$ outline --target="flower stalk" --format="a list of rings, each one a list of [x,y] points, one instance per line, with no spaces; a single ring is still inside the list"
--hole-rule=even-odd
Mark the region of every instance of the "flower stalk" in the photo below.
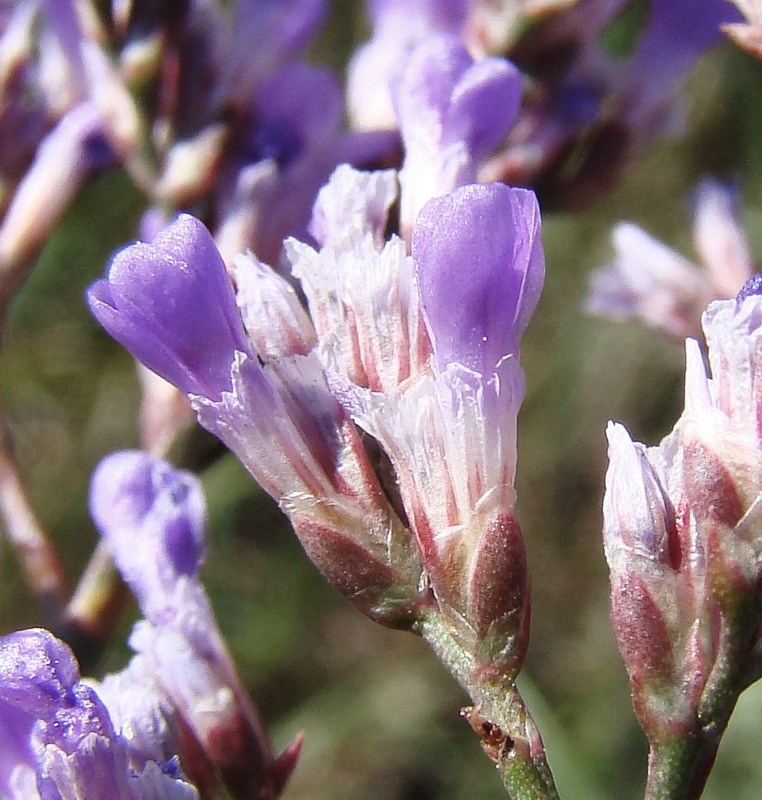
[[[508,795],[513,800],[558,800],[558,794],[539,731],[517,688],[514,677],[491,670],[487,664],[480,664],[475,655],[459,643],[441,614],[433,612],[422,615],[415,629],[471,698],[474,705],[463,708],[462,713],[481,740],[482,748],[495,764]]]

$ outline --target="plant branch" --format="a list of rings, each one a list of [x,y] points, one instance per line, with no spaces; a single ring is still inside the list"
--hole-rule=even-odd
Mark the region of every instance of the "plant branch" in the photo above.
[[[514,680],[496,676],[496,671],[478,663],[472,654],[457,641],[441,614],[432,611],[423,616],[416,629],[473,700],[474,706],[463,709],[463,714],[480,737],[483,749],[496,765],[509,796],[514,800],[558,800],[558,795],[539,732],[519,693]]]

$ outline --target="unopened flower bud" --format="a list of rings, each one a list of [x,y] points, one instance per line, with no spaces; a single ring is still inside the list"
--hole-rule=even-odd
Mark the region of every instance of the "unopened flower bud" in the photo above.
[[[604,543],[611,572],[612,614],[620,648],[630,677],[635,707],[644,730],[652,743],[714,727],[722,732],[739,691],[758,674],[759,599],[762,588],[762,443],[760,377],[762,370],[762,301],[758,281],[752,279],[736,299],[712,302],[703,318],[711,369],[708,377],[698,343],[687,341],[685,410],[671,434],[655,449],[632,443],[621,425],[609,428],[610,458],[604,503]]]

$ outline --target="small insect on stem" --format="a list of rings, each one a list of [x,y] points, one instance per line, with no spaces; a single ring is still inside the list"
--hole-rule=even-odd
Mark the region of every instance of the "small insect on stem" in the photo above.
[[[486,754],[496,765],[500,764],[514,747],[514,740],[504,732],[501,727],[484,716],[474,706],[466,706],[461,709],[461,714],[480,738],[482,747]]]

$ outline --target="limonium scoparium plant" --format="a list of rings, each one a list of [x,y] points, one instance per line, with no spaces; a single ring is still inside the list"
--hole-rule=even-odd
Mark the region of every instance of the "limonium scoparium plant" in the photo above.
[[[269,740],[238,680],[197,573],[205,554],[205,500],[198,479],[142,452],[119,452],[102,461],[94,474],[91,489],[91,513],[123,576],[136,595],[144,618],[135,627],[129,643],[137,653],[123,671],[108,675],[100,682],[81,679],[75,657],[67,645],[42,628],[20,631],[0,638],[0,796],[9,800],[85,798],[124,800],[189,800],[217,795],[220,778],[232,798],[273,798],[280,792],[298,754],[298,742],[279,759],[274,758]]]
[[[99,321],[143,363],[143,448],[164,453],[192,414],[232,450],[288,517],[305,550],[332,585],[372,620],[420,634],[471,697],[463,712],[514,799],[557,797],[541,739],[516,687],[529,639],[529,573],[516,504],[517,417],[525,393],[520,344],[545,279],[538,204],[533,191],[479,180],[535,187],[545,207],[578,208],[605,191],[646,140],[675,129],[677,88],[685,73],[738,15],[726,0],[543,0],[515,3],[474,0],[370,0],[371,40],[350,60],[346,98],[332,72],[303,60],[329,5],[322,0],[154,3],[23,0],[0,10],[0,139],[0,306],[7,306],[61,215],[91,177],[117,165],[145,201],[140,242],[120,250],[88,296]],[[617,264],[598,275],[592,305],[609,315],[637,315],[676,338],[696,332],[700,311],[715,297],[704,317],[711,378],[695,341],[687,345],[685,410],[670,436],[650,450],[632,441],[623,426],[611,424],[604,529],[615,631],[630,679],[635,711],[651,745],[647,799],[685,800],[699,796],[736,697],[762,673],[760,635],[760,278],[749,281],[755,263],[726,186],[706,180],[699,189],[694,237],[704,273],[633,226],[616,229]],[[70,638],[81,658],[117,625],[118,588],[102,589],[114,565],[135,596],[142,616],[128,640],[134,654],[126,668],[99,681],[82,677],[73,652],[51,633],[37,628],[0,637],[0,798],[274,799],[281,794],[299,755],[300,737],[278,757],[232,663],[198,574],[206,553],[204,500],[198,480],[143,452],[119,452],[103,461],[92,476],[90,510],[102,540],[73,597],[25,494],[4,414],[0,412],[0,511],[31,587],[52,609],[52,628]],[[755,52],[756,4],[737,1],[751,25],[730,30]]]
[[[237,259],[234,272],[239,301],[208,231],[194,218],[181,216],[150,243],[132,245],[116,255],[105,278],[89,290],[90,307],[104,326],[139,358],[188,394],[202,424],[223,439],[288,515],[303,545],[322,572],[364,612],[386,624],[414,628],[436,640],[435,645],[466,656],[470,665],[459,676],[464,683],[501,679],[511,686],[528,646],[529,597],[524,544],[514,512],[516,420],[524,389],[519,359],[519,341],[538,299],[544,276],[537,203],[530,190],[469,184],[430,201],[417,217],[409,243],[395,236],[384,241],[388,212],[398,193],[394,172],[362,173],[341,166],[317,198],[311,228],[317,247],[289,239],[285,248],[308,303],[308,316],[285,280],[248,255]],[[391,483],[365,445],[360,428],[377,440],[395,469]],[[542,759],[538,740],[526,752]]]
[[[630,678],[635,709],[651,747],[648,796],[660,796],[680,785],[698,797],[714,760],[719,741],[739,694],[761,676],[759,621],[762,596],[762,281],[759,273],[750,279],[735,299],[712,302],[702,318],[712,376],[708,377],[697,341],[686,341],[685,409],[674,429],[658,447],[647,448],[631,441],[625,429],[616,423],[609,426],[609,466],[604,504],[604,542],[612,580],[612,614],[618,641]]]

